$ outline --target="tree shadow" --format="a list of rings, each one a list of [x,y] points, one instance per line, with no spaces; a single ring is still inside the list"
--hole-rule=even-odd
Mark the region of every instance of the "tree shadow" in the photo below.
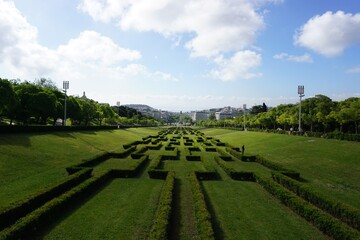
[[[30,140],[31,134],[0,134],[0,146],[7,146],[5,145],[14,146],[31,147],[31,143]]]

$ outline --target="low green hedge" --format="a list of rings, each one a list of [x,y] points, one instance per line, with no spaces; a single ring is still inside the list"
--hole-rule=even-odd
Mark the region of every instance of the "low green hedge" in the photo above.
[[[274,170],[279,171],[285,175],[286,175],[294,179],[300,180],[300,173],[292,170],[290,170],[284,167],[280,164],[272,162],[258,155],[254,156],[242,156],[241,153],[235,151],[229,148],[225,149],[232,155],[237,158],[239,158],[243,161],[248,162],[256,162],[270,169]]]
[[[116,126],[43,126],[21,125],[6,125],[4,126],[0,126],[0,134],[3,133],[20,133],[41,132],[60,132],[79,131],[88,131],[109,130],[114,130],[119,128]],[[127,127],[119,127],[122,128],[129,128]]]
[[[131,168],[127,169],[111,169],[111,176],[114,178],[128,178],[135,177],[139,175],[142,169],[146,164],[149,158],[148,159],[148,155],[143,155],[138,161],[137,159],[137,164],[134,164]]]
[[[111,179],[110,172],[105,172],[105,173],[89,179],[61,195],[53,199],[34,211],[19,220],[14,224],[0,232],[0,239],[25,239],[29,237],[27,236],[32,236],[35,232],[45,228],[51,224],[58,217],[64,214],[68,208],[74,205],[79,203],[83,199],[98,189]]]
[[[110,158],[122,158],[126,157],[133,152],[136,148],[136,146],[132,146],[127,149],[121,152],[108,152],[99,154],[82,162],[73,166],[65,168],[69,174],[72,174],[84,168],[87,168],[95,166],[106,160]]]
[[[195,173],[191,173],[189,178],[190,178],[191,187],[193,198],[195,211],[196,223],[199,238],[202,239],[215,239],[215,236],[214,231],[212,227],[211,220],[211,215],[208,210],[206,204],[203,192],[202,191],[200,184],[198,181],[197,176]]]
[[[295,212],[310,222],[320,230],[327,235],[335,239],[343,240],[348,239],[360,239],[360,233],[342,222],[312,205],[284,188],[280,185],[270,179],[265,178],[255,175],[256,180],[262,187],[281,201],[285,205],[292,209]]]
[[[337,218],[343,221],[352,227],[360,231],[360,211],[357,209],[344,203],[333,201],[317,193],[310,188],[301,183],[281,174],[276,172],[272,172],[272,178],[277,182],[288,189],[307,201],[313,204]]]
[[[157,210],[155,216],[153,224],[151,228],[150,233],[148,239],[153,240],[160,240],[169,239],[169,234],[170,220],[172,212],[173,202],[174,189],[175,173],[171,171],[172,172],[168,172],[161,194]]]
[[[126,149],[130,148],[131,147],[142,143],[142,141],[137,141],[139,140],[135,141],[134,141],[130,143],[126,144],[123,145],[123,148]]]
[[[246,181],[255,181],[255,176],[253,172],[241,171],[234,171],[230,172],[230,174],[231,178],[235,180]]]
[[[36,193],[21,201],[17,202],[13,204],[7,208],[3,209],[0,214],[0,230],[5,228],[9,226],[15,222],[19,219],[54,198],[57,197],[72,188],[78,185],[82,182],[91,177],[92,169],[86,169],[68,177],[63,181],[54,186],[40,191]]]

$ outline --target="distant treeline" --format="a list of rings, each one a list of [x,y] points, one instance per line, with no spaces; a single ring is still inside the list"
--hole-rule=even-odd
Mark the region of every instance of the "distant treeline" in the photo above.
[[[64,112],[65,94],[57,88],[55,84],[49,79],[42,78],[38,79],[33,82],[16,80],[0,79],[0,120],[9,124],[21,124],[26,125],[31,124],[52,125],[59,124],[58,119],[64,119]],[[111,125],[115,124],[132,125],[154,125],[158,122],[150,117],[143,115],[134,109],[124,106],[117,107],[106,104],[99,103],[91,99],[85,97],[67,96],[66,103],[66,113],[68,121],[73,125]]]
[[[337,131],[345,133],[356,134],[359,132],[360,113],[360,98],[352,97],[342,101],[332,101],[329,97],[322,95],[317,95],[314,97],[308,98],[302,101],[301,108],[302,130],[312,132],[332,132]],[[245,120],[247,128],[270,129],[276,130],[277,129],[298,131],[299,121],[299,104],[286,104],[271,108],[268,109],[265,104],[252,107],[249,112],[246,112]],[[221,120],[215,120],[214,116],[208,120],[204,120],[197,123],[198,125],[208,127],[213,126],[240,127],[244,127],[244,119],[243,112],[241,111],[237,117]]]

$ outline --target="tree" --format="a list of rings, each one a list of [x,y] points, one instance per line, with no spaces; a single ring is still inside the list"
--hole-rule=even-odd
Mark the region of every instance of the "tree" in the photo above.
[[[56,87],[56,83],[51,80],[49,77],[49,79],[43,78],[39,78],[41,79],[35,79],[34,84],[34,85],[39,86],[45,88],[46,88],[57,91],[59,90],[57,86]]]
[[[88,125],[96,116],[97,108],[96,103],[92,100],[87,99],[83,99],[79,98],[78,100],[80,107],[81,105],[81,110],[80,119],[79,123],[84,122],[85,125]]]
[[[209,116],[209,120],[212,121],[216,121],[216,118],[215,113],[211,113]]]
[[[52,92],[48,91],[40,91],[38,92],[30,95],[29,102],[29,108],[32,116],[36,117],[37,121],[37,123],[41,123],[46,124],[47,119],[55,114],[57,101],[56,97]]]
[[[11,83],[6,79],[1,79],[0,77],[0,115],[5,114],[8,112],[16,106],[18,100],[15,92]]]

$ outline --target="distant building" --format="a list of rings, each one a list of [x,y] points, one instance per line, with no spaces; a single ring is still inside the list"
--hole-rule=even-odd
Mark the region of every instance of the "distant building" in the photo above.
[[[233,113],[229,112],[216,112],[215,114],[216,120],[220,120],[229,118],[233,118],[233,116],[234,118]]]
[[[86,100],[88,99],[85,94],[85,90],[83,93],[83,96],[80,98]]]
[[[209,117],[209,113],[208,113],[204,111],[195,111],[197,112],[193,112],[191,116],[192,120],[194,121],[207,120]]]

